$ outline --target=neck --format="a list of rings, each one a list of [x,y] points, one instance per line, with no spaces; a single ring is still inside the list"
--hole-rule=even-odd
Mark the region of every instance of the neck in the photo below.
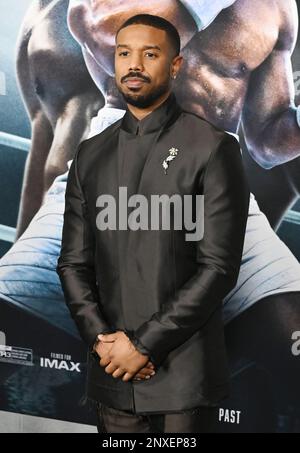
[[[149,114],[154,110],[168,98],[170,94],[170,90],[161,97],[156,100],[152,105],[147,108],[143,108],[143,109],[137,107],[130,104],[126,104],[131,113],[139,120],[143,119],[145,117]]]

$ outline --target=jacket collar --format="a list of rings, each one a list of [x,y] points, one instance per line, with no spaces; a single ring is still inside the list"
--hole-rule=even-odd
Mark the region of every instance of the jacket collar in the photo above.
[[[137,135],[143,135],[159,130],[162,126],[166,124],[167,122],[178,108],[180,108],[175,96],[174,92],[171,92],[167,99],[155,109],[145,117],[141,120],[138,119],[130,112],[131,111],[127,108],[122,120],[120,127],[126,131],[132,134]]]

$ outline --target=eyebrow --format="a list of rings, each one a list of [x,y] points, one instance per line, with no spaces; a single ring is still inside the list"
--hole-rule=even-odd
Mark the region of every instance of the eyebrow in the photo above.
[[[161,51],[161,48],[157,45],[146,45],[142,47],[142,50],[151,49],[156,49],[160,51]],[[122,48],[130,48],[130,46],[125,44],[118,44],[117,47],[117,49],[121,47]]]

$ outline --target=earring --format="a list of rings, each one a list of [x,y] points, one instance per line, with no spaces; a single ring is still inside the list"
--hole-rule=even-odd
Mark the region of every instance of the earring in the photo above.
[[[176,79],[176,75],[173,75],[173,79]]]

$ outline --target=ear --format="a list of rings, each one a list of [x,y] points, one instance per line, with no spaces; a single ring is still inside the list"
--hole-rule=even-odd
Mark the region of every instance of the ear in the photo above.
[[[173,58],[172,65],[172,73],[175,74],[173,73],[177,74],[180,70],[181,67],[183,63],[183,56],[181,55],[177,55],[177,56]]]

